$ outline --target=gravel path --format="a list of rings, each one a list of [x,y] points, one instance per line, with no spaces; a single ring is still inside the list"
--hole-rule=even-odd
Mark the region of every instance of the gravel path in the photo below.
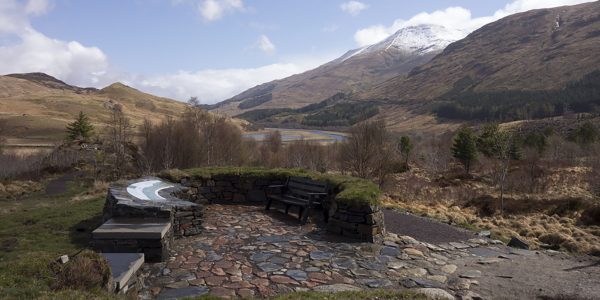
[[[442,243],[466,241],[475,237],[473,232],[436,221],[431,219],[393,210],[384,210],[386,231],[400,235],[406,235],[414,238],[420,241],[436,244]]]

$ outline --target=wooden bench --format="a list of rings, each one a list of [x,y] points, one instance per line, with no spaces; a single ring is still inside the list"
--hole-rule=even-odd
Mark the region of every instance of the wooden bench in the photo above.
[[[289,177],[287,180],[285,185],[270,185],[267,195],[268,201],[265,209],[269,210],[273,201],[276,201],[285,204],[285,212],[287,216],[290,207],[295,206],[299,207],[299,218],[301,224],[305,224],[311,209],[318,205],[322,206],[328,195],[328,186],[326,183],[313,180],[308,178],[298,177]],[[272,193],[276,190],[279,190],[279,193]]]

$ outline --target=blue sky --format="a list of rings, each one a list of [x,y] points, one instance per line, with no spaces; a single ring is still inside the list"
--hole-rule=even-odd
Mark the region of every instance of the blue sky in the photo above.
[[[530,9],[586,2],[582,0],[447,0],[425,1],[375,0],[347,1],[339,0],[0,0],[0,73],[43,71],[73,84],[101,87],[116,81],[121,81],[145,91],[182,100],[197,95],[204,103],[213,103],[227,98],[257,84],[307,70],[343,54],[348,50],[376,42],[403,27],[415,24],[435,23],[449,27],[457,27],[468,32],[506,15]]]

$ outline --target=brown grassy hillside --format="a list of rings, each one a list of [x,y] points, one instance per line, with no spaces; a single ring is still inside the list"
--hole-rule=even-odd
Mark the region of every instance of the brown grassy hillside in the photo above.
[[[79,88],[67,85],[45,74],[34,73],[33,75],[23,74],[18,77],[12,76],[0,76],[0,119],[5,120],[8,127],[5,134],[9,144],[24,144],[28,145],[41,144],[49,144],[61,141],[64,137],[64,128],[81,111],[89,115],[97,130],[101,131],[110,118],[110,108],[117,104],[121,105],[134,126],[140,125],[145,118],[154,121],[161,121],[167,116],[177,116],[183,112],[186,105],[180,102],[147,94],[117,82],[101,90]]]

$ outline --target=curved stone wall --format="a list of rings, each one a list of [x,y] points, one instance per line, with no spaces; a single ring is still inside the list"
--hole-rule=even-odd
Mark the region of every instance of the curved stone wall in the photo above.
[[[269,185],[285,184],[286,178],[266,179],[243,176],[223,175],[213,175],[205,178],[182,178],[179,183],[184,187],[176,194],[178,198],[185,199],[191,202],[203,204],[216,202],[223,203],[242,203],[246,202],[257,203],[262,203],[266,201],[266,190]],[[385,231],[384,218],[380,206],[372,204],[355,204],[339,203],[335,201],[335,189],[333,188],[326,207],[329,214],[329,220],[326,228],[330,233],[370,242],[382,242]]]

